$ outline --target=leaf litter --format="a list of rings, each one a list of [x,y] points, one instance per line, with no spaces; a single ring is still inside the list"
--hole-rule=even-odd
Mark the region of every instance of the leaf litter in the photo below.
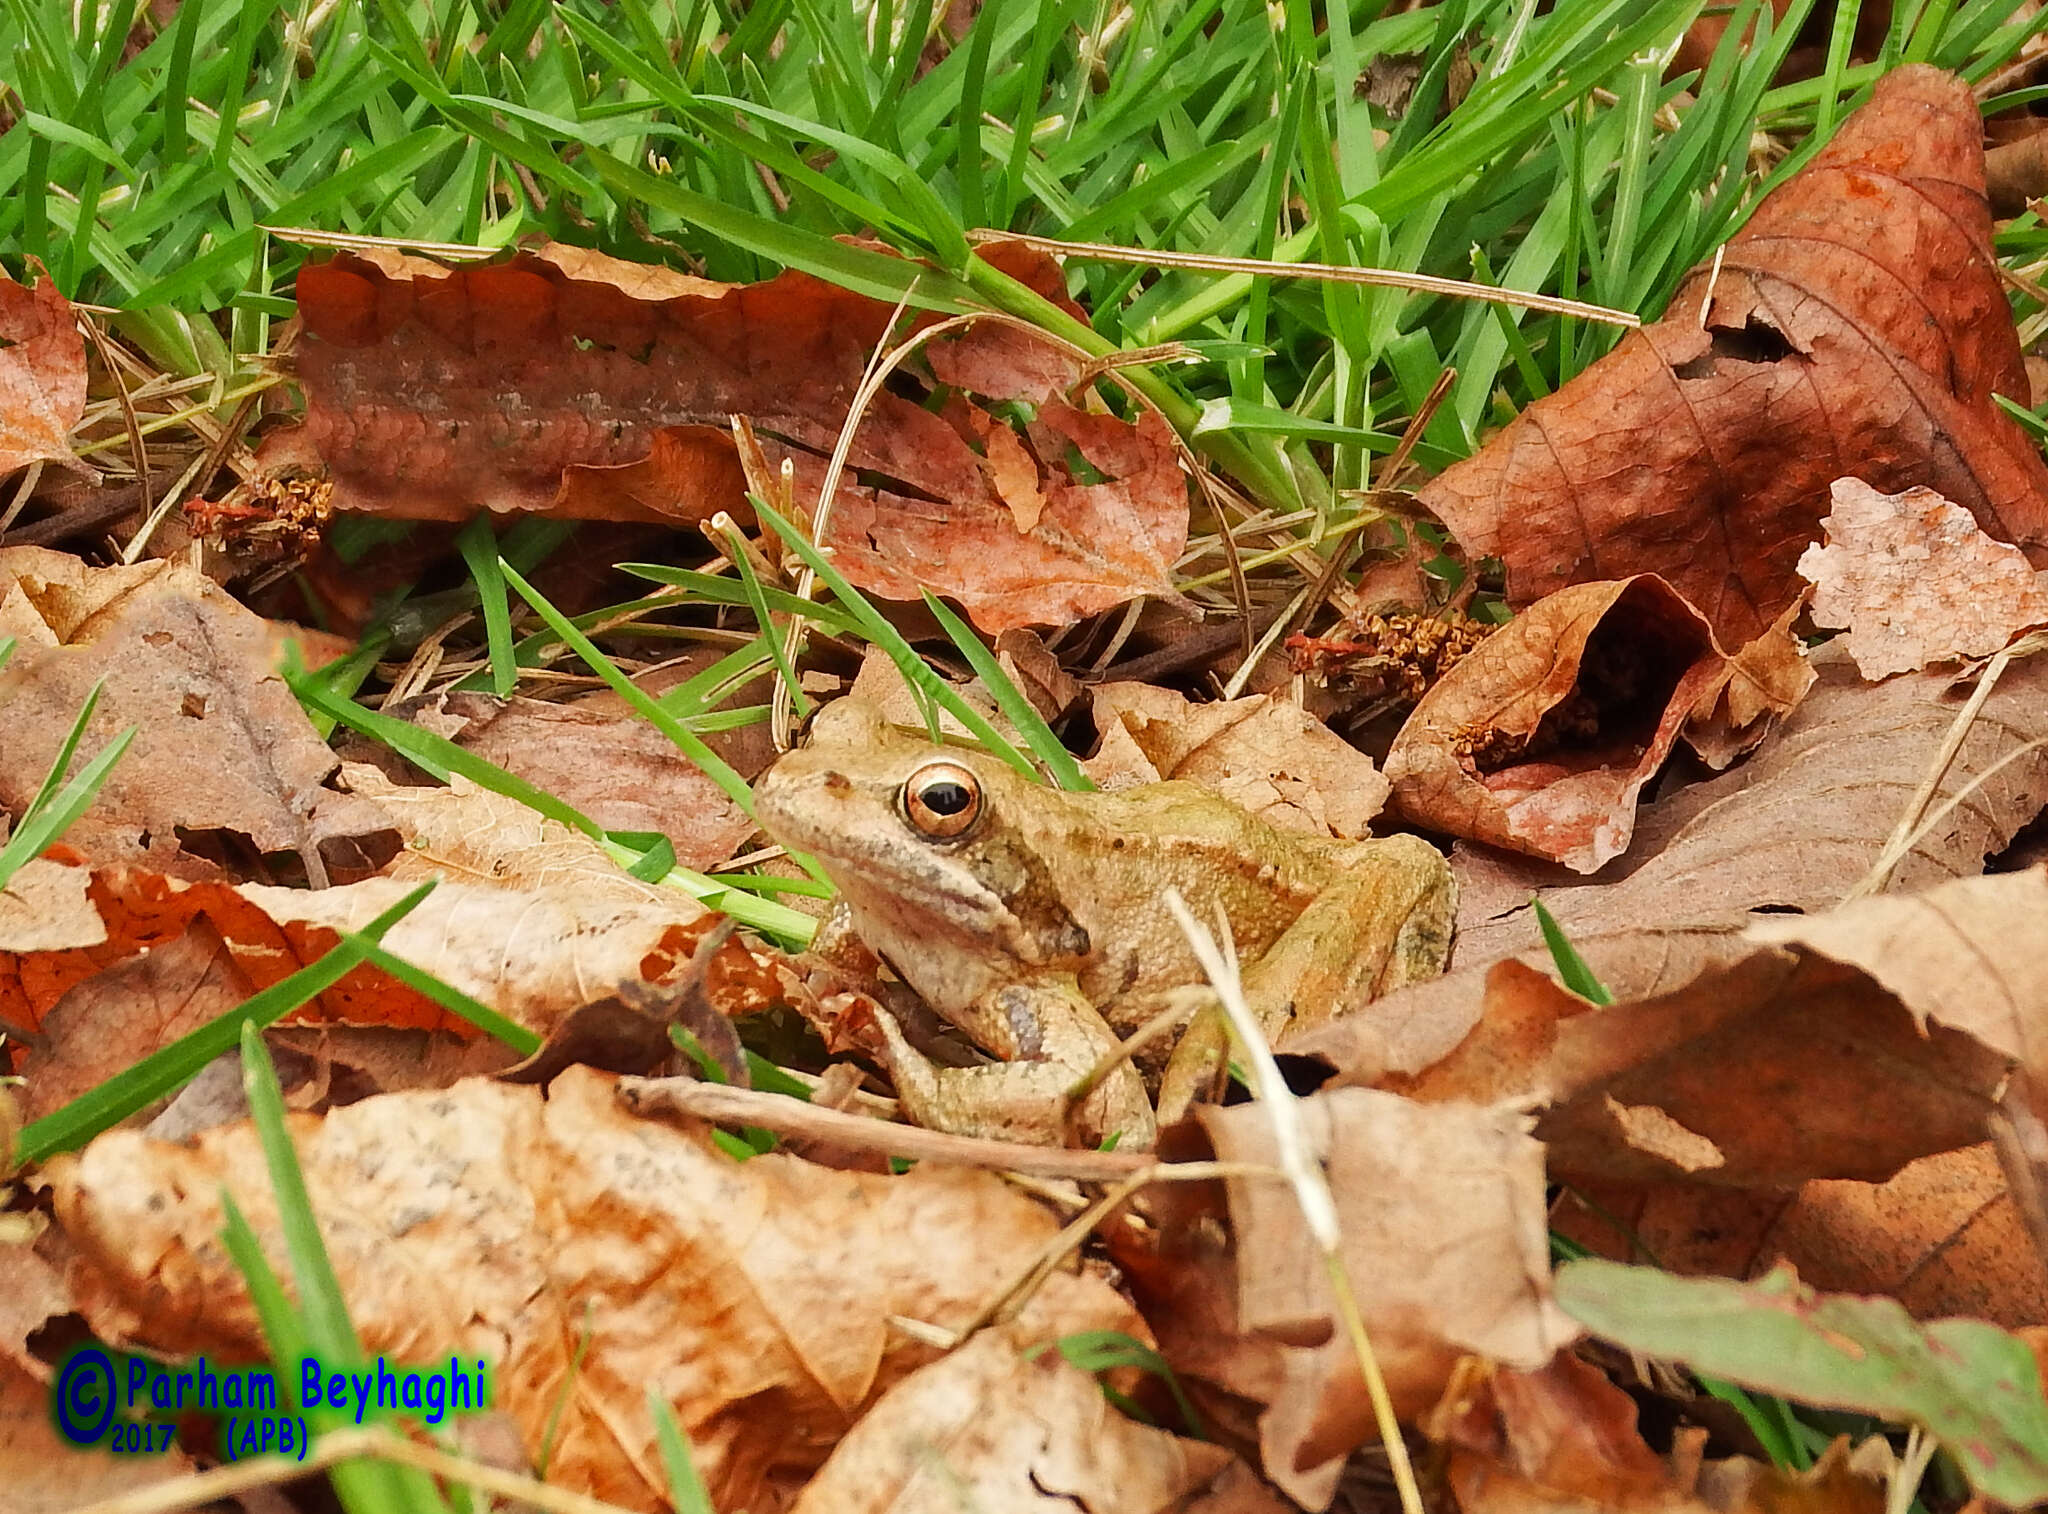
[[[1019,749],[1063,739],[1098,784],[1196,783],[1283,828],[1349,839],[1414,826],[1450,840],[1463,896],[1451,969],[1285,1044],[1331,1080],[1296,1108],[1391,1402],[1460,1508],[1877,1508],[1896,1465],[1877,1441],[1793,1473],[1660,1361],[1639,1381],[1617,1345],[1766,1390],[1907,1420],[1951,1444],[1981,1494],[2038,1497],[2048,1402],[2017,1328],[2048,1323],[2048,1284],[2027,1214],[2048,1168],[2025,1144],[2048,1014],[2035,982],[2048,901],[2025,834],[2048,801],[2048,671],[2022,634],[2039,624],[2048,471],[1995,401],[2025,382],[1985,217],[1974,101],[1951,75],[1905,66],[1643,331],[1418,491],[1472,567],[1499,556],[1516,617],[1483,639],[1436,602],[1303,634],[1211,683],[1106,679],[1127,637],[1199,602],[1175,570],[1191,531],[1189,462],[1156,411],[1106,398],[1076,355],[1000,319],[947,327],[796,273],[734,286],[553,245],[467,268],[364,246],[300,274],[302,415],[263,444],[273,475],[324,474],[342,512],[453,523],[482,508],[682,531],[749,516],[730,418],[746,416],[803,516],[847,444],[822,534],[835,562],[940,669],[983,667],[914,602],[928,588],[960,604],[1026,699],[955,685]],[[528,1467],[629,1510],[666,1506],[648,1389],[671,1406],[718,1508],[1322,1508],[1383,1447],[1353,1335],[1270,1110],[1201,1104],[1155,1154],[1182,1182],[1138,1179],[1092,1209],[1100,1177],[1152,1159],[1102,1152],[1076,1177],[1003,1180],[1016,1149],[972,1141],[888,1171],[896,1105],[871,1069],[837,1052],[830,928],[804,959],[803,858],[747,875],[783,941],[721,933],[715,908],[625,862],[660,833],[683,869],[722,869],[754,834],[745,808],[622,706],[526,643],[513,698],[475,691],[496,646],[436,677],[441,643],[476,636],[477,600],[442,598],[408,641],[314,650],[408,695],[384,707],[595,821],[606,841],[463,777],[339,759],[273,670],[295,627],[245,608],[179,552],[121,567],[22,547],[0,555],[0,632],[18,645],[0,684],[0,814],[19,828],[89,689],[103,689],[81,752],[133,723],[141,734],[79,821],[0,887],[0,1010],[27,1119],[41,1120],[312,962],[431,880],[383,948],[549,1044],[514,1084],[479,1076],[514,1058],[412,984],[360,965],[269,1034],[288,1062],[293,1138],[353,1322],[369,1348],[405,1360],[484,1354]],[[112,1345],[260,1355],[254,1305],[219,1242],[225,1186],[280,1265],[283,1227],[233,1066],[217,1062],[172,1099],[18,1176],[33,1235],[0,1268],[31,1283],[0,1334],[6,1373],[48,1376],[34,1341],[67,1314]],[[665,705],[736,647],[767,673],[797,586],[780,544],[719,531],[687,562],[730,592],[685,671],[645,611],[574,600],[618,664]],[[88,373],[70,310],[47,282],[0,289],[1,358],[0,469],[68,459]],[[644,1114],[599,1066],[659,1070],[677,1023],[765,1123],[793,1072],[838,1125],[771,1151],[768,1128]],[[821,622],[792,673],[806,700],[865,699],[921,730],[932,688]],[[374,592],[313,545],[298,598],[244,589],[269,614],[362,624]],[[731,705],[681,715],[750,779],[770,752]],[[1613,1002],[1574,995],[1538,941],[1539,895]],[[1603,1253],[1655,1252],[1669,1273],[1550,1267],[1545,1226]],[[1074,316],[1059,266],[1014,244],[984,255]],[[876,1005],[937,1056],[972,1053],[887,982]],[[850,432],[849,407],[879,350],[910,338]],[[1405,622],[1446,628],[1408,660],[1380,634]],[[1671,1404],[1678,1429],[1646,1430],[1626,1389]],[[393,560],[423,574],[443,547],[426,532]],[[1124,1366],[1086,1368],[1076,1343],[1114,1339]],[[0,1449],[39,1454],[17,1414]]]

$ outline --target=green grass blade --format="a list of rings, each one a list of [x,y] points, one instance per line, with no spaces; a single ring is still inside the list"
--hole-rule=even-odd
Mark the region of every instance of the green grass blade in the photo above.
[[[946,711],[985,748],[1034,781],[1040,778],[1034,764],[926,664],[900,632],[800,533],[761,500],[750,496],[757,514],[826,585],[852,615],[867,638],[886,653],[912,689],[930,703]]]
[[[925,604],[991,694],[1000,709],[1059,787],[1068,791],[1093,791],[1096,787],[1037,710],[1010,679],[997,658],[968,625],[928,589],[921,590]]]
[[[691,1451],[669,1404],[655,1388],[648,1389],[648,1401],[675,1514],[714,1514],[715,1507],[695,1466]]]
[[[298,1293],[298,1310],[314,1353],[329,1361],[360,1359],[361,1347],[315,1217],[287,1125],[281,1090],[260,1030],[245,1019],[240,1026],[239,1042],[243,1069],[243,1086],[270,1178]]]
[[[263,1151],[296,1288],[297,1302],[290,1315],[312,1358],[334,1369],[364,1361],[364,1354],[318,1225],[288,1128],[280,1085],[260,1030],[244,1022],[240,1040],[244,1088],[252,1123]],[[420,1470],[368,1459],[335,1467],[331,1475],[345,1510],[354,1514],[447,1514],[431,1480]],[[256,1263],[261,1261],[270,1308],[275,1312],[282,1292],[243,1219],[248,1276],[254,1281]],[[349,1416],[324,1404],[307,1414],[311,1428],[338,1428]],[[296,1378],[296,1360],[277,1363],[288,1378]],[[229,1210],[229,1225],[243,1218],[237,1210]]]
[[[519,671],[512,640],[509,607],[505,581],[499,568],[498,545],[488,514],[480,513],[467,524],[458,536],[458,545],[475,585],[485,625],[492,691],[498,698],[509,698],[516,687]]]
[[[1614,997],[1580,956],[1540,898],[1532,896],[1531,904],[1536,913],[1541,933],[1566,988],[1595,1005],[1612,1005]]]
[[[26,817],[4,848],[0,848],[0,887],[4,887],[14,874],[53,843],[92,804],[108,774],[127,749],[139,728],[131,726],[102,748],[50,801]]]

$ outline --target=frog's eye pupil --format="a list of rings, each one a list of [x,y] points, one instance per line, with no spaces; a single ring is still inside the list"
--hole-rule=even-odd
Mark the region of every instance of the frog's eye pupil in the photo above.
[[[931,838],[946,839],[959,837],[972,827],[979,815],[981,803],[980,784],[972,772],[952,762],[936,762],[913,775],[903,789],[903,810],[914,829]]]

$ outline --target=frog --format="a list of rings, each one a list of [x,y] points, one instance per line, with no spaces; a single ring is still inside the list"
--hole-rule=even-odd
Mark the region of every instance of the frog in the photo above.
[[[1458,888],[1442,853],[1420,837],[1403,834],[1347,840],[1279,828],[1199,784],[1173,779],[1107,791],[1063,791],[987,752],[902,731],[856,700],[840,699],[815,716],[806,741],[778,758],[755,786],[756,819],[775,841],[815,859],[837,892],[824,937],[849,929],[938,1015],[994,1060],[980,1066],[942,1066],[914,1046],[893,1014],[877,1006],[873,1024],[904,1113],[926,1128],[1000,1140],[1149,1149],[1161,1124],[1179,1120],[1197,1098],[1214,1094],[1227,1061],[1228,1031],[1213,1001],[1187,1019],[1162,1068],[1122,1053],[1125,1041],[1208,981],[1164,895],[1176,889],[1199,922],[1228,921],[1247,1002],[1271,1042],[1443,971],[1450,951]],[[1069,1096],[1091,1073],[1100,1075],[1078,1100]]]

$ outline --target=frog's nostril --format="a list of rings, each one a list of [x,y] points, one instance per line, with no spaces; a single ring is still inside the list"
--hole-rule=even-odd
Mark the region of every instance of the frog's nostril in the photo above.
[[[852,789],[851,781],[843,774],[832,770],[824,775],[824,786],[828,792],[835,795],[843,795]]]

